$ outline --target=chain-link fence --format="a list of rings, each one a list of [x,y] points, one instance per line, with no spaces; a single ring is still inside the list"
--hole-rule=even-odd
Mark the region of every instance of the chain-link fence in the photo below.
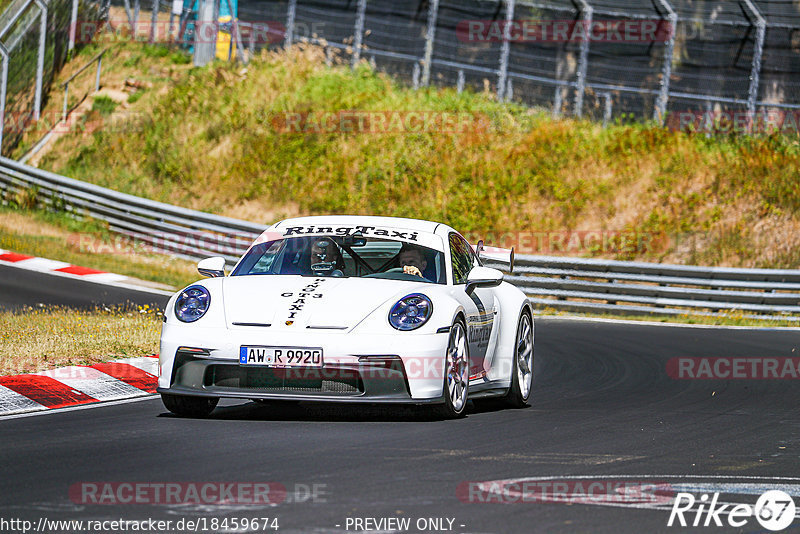
[[[30,122],[38,119],[49,88],[56,74],[64,64],[70,52],[76,45],[73,31],[76,20],[97,21],[104,17],[104,3],[99,0],[13,0],[7,4],[0,17],[0,57],[2,61],[0,76],[0,148],[5,153],[7,148],[15,145]]]
[[[244,60],[261,48],[288,46],[304,40],[336,50],[354,62],[365,59],[416,87],[432,84],[492,92],[502,99],[551,110],[553,114],[589,117],[606,122],[614,120],[666,120],[672,127],[719,128],[720,116],[744,131],[789,124],[793,133],[800,131],[800,0],[276,0],[113,0],[112,4],[123,8],[128,23],[142,36],[142,26],[150,24],[150,40],[193,38],[192,47],[202,40],[193,26],[209,12],[214,26],[222,6],[238,15],[218,28],[229,35],[229,56]],[[33,18],[14,18],[15,29],[0,36],[8,44],[16,31],[26,43],[7,61],[10,71],[9,95],[14,94],[12,106],[35,109],[25,97],[34,64],[36,30],[22,30]],[[63,33],[69,28],[68,6],[76,0],[16,0],[32,9],[42,4],[48,7],[49,66],[64,60]],[[79,0],[80,9],[103,11],[106,1]],[[215,55],[206,46],[205,62]],[[216,28],[212,37],[220,57]],[[91,20],[92,14],[81,14],[78,20]],[[4,14],[15,13],[13,4]]]
[[[691,112],[693,118],[733,113],[752,120],[769,113],[797,116],[800,106],[800,0],[554,0],[542,1],[504,0],[284,0],[279,2],[240,0],[239,17],[243,27],[256,24],[285,29],[284,38],[250,43],[254,48],[289,44],[303,39],[340,49],[356,58],[363,58],[415,85],[435,84],[494,91],[500,98],[549,109],[556,115],[588,116],[606,121],[618,119],[680,119],[682,113]]]

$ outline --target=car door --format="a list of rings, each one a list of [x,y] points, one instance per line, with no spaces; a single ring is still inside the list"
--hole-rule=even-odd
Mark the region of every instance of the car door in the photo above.
[[[477,288],[468,296],[464,290],[468,275],[472,268],[479,264],[472,248],[463,237],[456,233],[451,233],[449,237],[453,282],[464,291],[462,300],[466,309],[467,332],[470,360],[470,379],[484,377],[486,370],[486,357],[492,335],[495,318],[496,308],[493,288]]]

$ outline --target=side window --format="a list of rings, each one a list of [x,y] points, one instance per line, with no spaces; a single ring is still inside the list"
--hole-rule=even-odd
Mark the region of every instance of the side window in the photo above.
[[[462,284],[466,283],[468,275],[474,264],[474,255],[470,246],[461,237],[454,233],[451,233],[449,238],[454,284]]]

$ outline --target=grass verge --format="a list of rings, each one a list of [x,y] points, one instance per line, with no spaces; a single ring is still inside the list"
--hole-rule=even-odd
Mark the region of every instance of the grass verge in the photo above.
[[[99,309],[92,311],[79,311],[57,307],[39,307],[10,311],[0,311],[0,375],[9,375],[36,372],[69,365],[89,365],[122,357],[148,356],[157,353],[161,319],[159,311],[146,307],[135,309]]]

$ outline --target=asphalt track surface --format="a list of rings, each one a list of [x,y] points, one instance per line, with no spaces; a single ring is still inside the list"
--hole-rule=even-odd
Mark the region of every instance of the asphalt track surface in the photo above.
[[[114,306],[148,305],[163,308],[169,298],[157,294],[105,285],[68,277],[55,275],[8,266],[0,265],[0,309],[18,309],[26,306],[51,305],[66,306],[83,309],[90,309],[101,305]]]
[[[503,409],[489,403],[474,403],[465,419],[440,422],[416,410],[300,404],[292,405],[226,401],[207,420],[172,417],[157,399],[0,421],[0,518],[115,520],[277,517],[281,532],[304,533],[346,532],[347,518],[410,517],[412,532],[526,533],[531,532],[685,532],[699,529],[666,527],[669,511],[615,506],[536,502],[481,503],[459,498],[457,490],[463,482],[572,475],[580,479],[596,476],[677,481],[790,477],[800,475],[800,391],[795,380],[674,380],[665,372],[668,359],[679,356],[783,357],[800,355],[800,331],[668,327],[544,318],[536,319],[534,399],[529,409]],[[287,499],[275,506],[169,504],[97,505],[70,498],[69,487],[81,482],[210,482],[276,482],[288,489]],[[452,530],[416,530],[415,521],[428,517],[454,519]],[[754,520],[741,529],[715,528],[711,531],[765,532]],[[309,499],[306,488],[318,484],[317,499]]]

